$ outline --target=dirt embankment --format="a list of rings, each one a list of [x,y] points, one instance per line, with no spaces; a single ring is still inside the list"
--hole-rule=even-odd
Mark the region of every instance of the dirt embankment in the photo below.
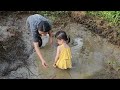
[[[2,22],[0,24],[0,79],[3,76],[5,76],[9,74],[10,74],[11,71],[15,71],[19,68],[22,67],[27,64],[27,60],[32,52],[32,49],[29,43],[30,43],[30,38],[26,29],[25,28],[25,22],[27,15],[23,14],[18,15],[17,13],[8,12],[8,13],[5,12],[0,15],[0,19]]]
[[[88,29],[96,34],[100,35],[102,37],[107,39],[109,43],[110,41],[112,44],[120,46],[120,32],[119,27],[110,26],[107,22],[99,18],[86,15],[87,14],[83,11],[74,11],[70,13],[72,14],[71,15],[72,21],[85,25],[86,29],[87,27]]]

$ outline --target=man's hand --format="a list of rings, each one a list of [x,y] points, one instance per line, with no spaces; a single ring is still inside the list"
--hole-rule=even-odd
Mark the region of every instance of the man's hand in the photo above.
[[[33,42],[36,52],[40,59],[42,63],[42,66],[46,67],[44,68],[48,67],[48,66],[44,59],[43,58],[39,48],[38,42]]]
[[[48,65],[45,61],[44,59],[42,62],[42,64],[46,69],[48,66]]]

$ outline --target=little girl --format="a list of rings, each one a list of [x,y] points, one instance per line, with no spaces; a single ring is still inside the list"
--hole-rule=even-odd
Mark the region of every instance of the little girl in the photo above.
[[[69,41],[70,43],[70,38],[68,38],[66,33],[63,31],[58,31],[55,36],[57,38],[57,42],[59,46],[57,47],[57,51],[54,64],[52,65],[55,67],[59,67],[57,68],[63,69],[72,68],[72,64],[71,59],[72,58],[71,54],[71,50],[69,46],[68,45]]]

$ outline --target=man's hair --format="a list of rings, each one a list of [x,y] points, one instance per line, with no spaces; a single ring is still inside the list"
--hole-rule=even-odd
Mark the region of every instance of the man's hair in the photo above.
[[[38,25],[38,30],[45,32],[47,32],[51,30],[51,25],[47,22],[49,21],[41,21]]]

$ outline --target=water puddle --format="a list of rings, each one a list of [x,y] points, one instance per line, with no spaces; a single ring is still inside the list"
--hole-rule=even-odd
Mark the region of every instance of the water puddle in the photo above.
[[[78,24],[73,23],[71,24],[67,24],[69,25],[65,27],[65,31],[71,36],[71,43],[69,44],[71,48],[72,54],[72,64],[73,68],[71,69],[65,70],[61,70],[57,68],[55,68],[51,65],[53,64],[56,51],[56,46],[51,47],[47,46],[40,50],[42,51],[46,61],[48,62],[49,66],[50,67],[46,69],[41,66],[40,62],[39,61],[40,69],[41,70],[39,70],[41,74],[43,79],[80,79],[97,78],[107,78],[107,77],[111,78],[111,74],[108,74],[106,66],[107,65],[106,62],[111,60],[107,58],[108,56],[106,55],[111,55],[111,57],[113,57],[115,56],[110,54],[114,52],[114,46],[106,42],[106,40],[102,39],[98,36],[93,35],[91,32],[87,31],[85,31],[85,28]],[[109,48],[107,48],[107,46],[111,47],[111,49]],[[58,30],[56,27],[54,30]],[[112,78],[116,78],[114,77],[112,77]]]

